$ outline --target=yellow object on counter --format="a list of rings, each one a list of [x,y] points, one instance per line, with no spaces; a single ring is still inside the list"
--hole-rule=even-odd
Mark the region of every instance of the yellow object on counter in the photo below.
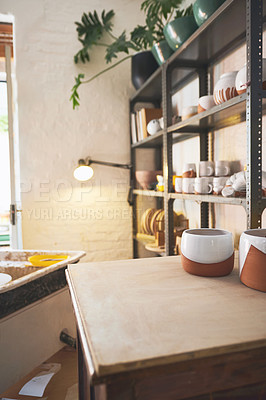
[[[66,255],[62,254],[63,255],[57,254],[44,254],[42,255],[35,255],[28,258],[28,260],[33,266],[40,267],[47,267],[51,265],[55,264],[67,259],[70,256]]]

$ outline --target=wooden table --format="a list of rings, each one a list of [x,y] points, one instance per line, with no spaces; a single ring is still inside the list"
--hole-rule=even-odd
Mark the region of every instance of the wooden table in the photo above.
[[[250,390],[259,397],[249,397],[249,399],[266,399],[266,294],[245,287],[239,280],[237,265],[230,276],[218,278],[204,278],[187,274],[182,268],[179,256],[81,264],[68,267],[67,277],[77,322],[79,341],[79,353],[80,399],[85,399],[116,400],[128,399],[149,400],[174,400],[188,398],[205,394],[201,399],[235,398],[243,400]],[[228,397],[220,397],[219,391],[230,390]],[[240,389],[245,391],[237,398]],[[254,385],[238,389],[246,385]]]

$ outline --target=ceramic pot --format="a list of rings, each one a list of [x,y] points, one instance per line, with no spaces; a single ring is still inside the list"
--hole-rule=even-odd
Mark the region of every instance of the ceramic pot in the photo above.
[[[152,53],[158,64],[158,65],[162,65],[173,53],[173,51],[168,44],[166,40],[163,40],[159,42],[154,44],[151,49]]]
[[[209,109],[216,105],[215,104],[214,100],[213,95],[207,95],[199,98],[198,107],[198,113],[200,113]]]
[[[213,92],[214,101],[216,105],[220,104],[238,95],[236,90],[235,83],[237,72],[238,71],[231,71],[233,72],[229,72],[222,75],[219,80],[216,84],[214,88],[214,94]]]
[[[215,10],[219,8],[220,6],[225,0],[197,0],[193,5],[193,12],[197,25],[200,26],[213,14]]]
[[[188,106],[190,107],[185,107],[182,109],[181,116],[182,121],[183,121],[197,114],[198,112],[198,107],[196,106]]]
[[[157,182],[157,175],[162,175],[162,170],[154,171],[140,170],[142,171],[136,171],[135,173],[136,179],[142,189],[147,190],[151,189],[152,188],[154,189]]]
[[[246,65],[244,65],[244,67],[240,70],[238,72],[236,76],[235,84],[237,92],[239,95],[245,93],[248,85],[247,80],[247,76]],[[263,59],[262,62],[263,79],[262,86],[265,91],[266,87],[266,59]]]
[[[181,262],[185,271],[193,275],[214,277],[223,276],[230,274],[234,265],[234,254],[233,241],[231,232],[225,231],[226,230],[202,228],[203,229],[189,229],[183,232],[181,243]]]
[[[194,18],[194,16],[184,16],[186,17],[181,17],[174,20],[165,25],[163,31],[166,39],[169,45],[173,51],[177,50],[191,35],[198,27]]]
[[[151,51],[144,51],[133,55],[131,63],[131,79],[135,89],[139,89],[144,83],[155,71],[158,67],[158,65]]]
[[[266,292],[266,229],[253,229],[245,231],[241,235],[239,245],[239,269],[240,279],[242,283],[251,288],[261,291]]]

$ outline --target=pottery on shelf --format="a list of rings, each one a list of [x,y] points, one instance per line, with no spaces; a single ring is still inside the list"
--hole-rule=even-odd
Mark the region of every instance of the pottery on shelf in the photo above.
[[[144,83],[155,71],[158,67],[158,65],[151,51],[143,51],[133,55],[131,63],[131,79],[135,89],[139,89]]]
[[[162,171],[161,170],[155,171],[141,170],[135,172],[136,179],[142,189],[147,190],[151,189],[152,188],[154,189],[157,182],[157,175],[162,175]]]
[[[181,116],[182,121],[183,121],[197,114],[198,112],[198,107],[196,106],[187,106],[189,107],[185,107],[182,109]]]
[[[198,113],[200,113],[209,109],[216,105],[215,104],[214,100],[213,95],[207,95],[199,98],[198,107]]]
[[[244,65],[242,69],[239,70],[236,76],[235,84],[237,92],[239,95],[245,93],[248,86],[247,74],[246,65]],[[262,87],[265,91],[266,89],[266,61],[265,57],[262,61]]]
[[[156,60],[158,64],[158,65],[162,65],[173,53],[173,51],[168,44],[166,40],[161,40],[163,41],[158,42],[153,45],[151,50],[153,55]]]
[[[207,228],[201,228],[199,229],[189,229],[183,232],[181,243],[181,262],[185,271],[193,275],[209,277],[218,277],[227,275],[231,273],[234,265],[234,251],[232,233],[224,230]]]
[[[221,104],[226,101],[238,95],[236,90],[235,83],[237,72],[238,71],[231,71],[233,72],[229,72],[222,75],[216,84],[214,88],[213,98],[216,105]]]
[[[251,229],[242,233],[240,238],[239,247],[239,269],[240,279],[242,283],[251,288],[261,291],[266,292],[266,229]]]
[[[225,0],[196,0],[196,1],[193,5],[193,12],[197,25],[200,26],[215,12],[215,10],[219,8]]]
[[[172,50],[174,51],[178,49],[192,34],[198,27],[195,20],[193,15],[189,16],[180,17],[166,24],[163,29],[164,34],[167,41]]]

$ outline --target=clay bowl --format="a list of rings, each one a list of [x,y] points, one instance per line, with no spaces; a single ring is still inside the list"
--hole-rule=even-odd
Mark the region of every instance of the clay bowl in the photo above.
[[[239,269],[240,279],[242,283],[251,288],[261,291],[266,292],[266,229],[253,229],[245,231],[241,235],[239,245]]]
[[[185,271],[193,275],[209,277],[215,277],[224,276],[230,274],[234,265],[234,255],[233,240],[231,232],[225,231],[226,230],[202,228],[200,229],[189,229],[183,232],[181,243],[181,262]]]
[[[199,98],[198,107],[198,113],[204,112],[205,111],[215,106],[215,101],[214,103],[213,95],[207,95]]]
[[[135,173],[136,179],[142,189],[147,190],[154,188],[156,186],[154,185],[157,181],[156,176],[158,175],[162,175],[162,171],[150,171],[144,170],[142,171],[136,171]]]

